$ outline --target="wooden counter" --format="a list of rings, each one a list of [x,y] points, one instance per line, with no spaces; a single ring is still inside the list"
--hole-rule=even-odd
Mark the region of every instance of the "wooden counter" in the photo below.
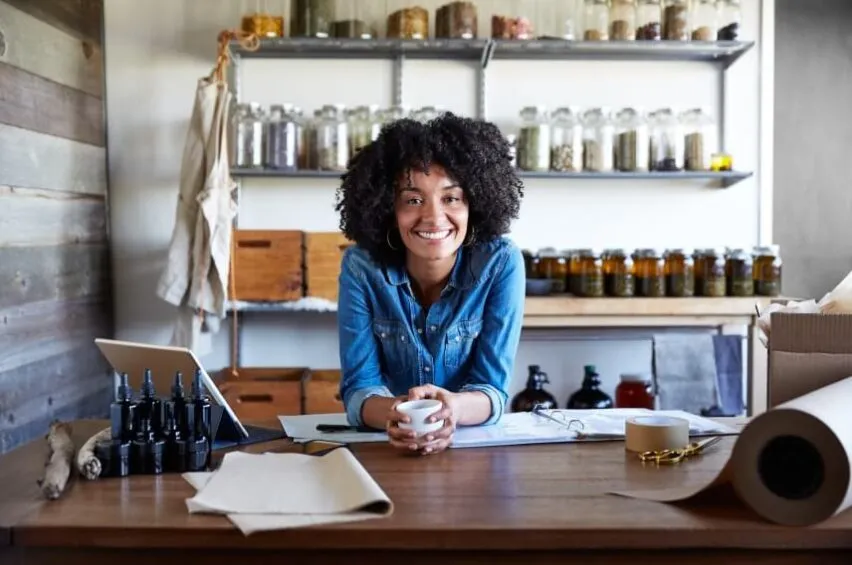
[[[353,451],[395,504],[393,516],[353,524],[241,535],[224,516],[188,515],[184,501],[195,492],[179,475],[102,480],[94,482],[76,481],[62,499],[50,503],[33,497],[32,483],[43,462],[40,441],[0,458],[0,469],[12,469],[0,487],[0,516],[11,533],[11,546],[0,550],[0,562],[7,565],[55,563],[65,565],[202,563],[206,564],[325,563],[331,558],[343,563],[435,564],[440,563],[569,563],[642,563],[735,564],[852,563],[852,513],[845,513],[814,528],[784,528],[764,522],[724,492],[684,506],[634,500],[606,494],[613,489],[689,484],[705,481],[724,464],[734,439],[726,438],[700,458],[675,467],[645,466],[625,453],[621,442],[575,445],[525,446],[451,451],[427,457],[403,455],[385,444],[353,446]],[[274,442],[250,450],[296,449],[285,442]],[[100,422],[74,426],[81,435],[98,430]],[[284,483],[281,488],[299,488]]]

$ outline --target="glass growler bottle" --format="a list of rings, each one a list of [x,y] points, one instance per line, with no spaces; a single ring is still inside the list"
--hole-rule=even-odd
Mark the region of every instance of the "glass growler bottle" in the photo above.
[[[536,406],[540,406],[545,409],[553,409],[557,408],[556,398],[544,389],[543,385],[550,382],[547,374],[540,370],[540,365],[530,365],[528,368],[529,373],[526,388],[514,397],[511,404],[511,412],[531,412]]]
[[[581,388],[569,397],[567,405],[567,409],[598,409],[613,408],[613,399],[600,389],[600,377],[594,365],[586,365],[584,368],[584,379]]]

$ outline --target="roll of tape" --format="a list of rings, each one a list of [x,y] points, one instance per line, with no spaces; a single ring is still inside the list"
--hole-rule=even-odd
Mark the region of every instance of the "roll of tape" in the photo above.
[[[628,419],[625,424],[625,449],[632,452],[659,451],[669,449],[684,449],[689,443],[689,422],[685,419],[666,416],[641,416]]]

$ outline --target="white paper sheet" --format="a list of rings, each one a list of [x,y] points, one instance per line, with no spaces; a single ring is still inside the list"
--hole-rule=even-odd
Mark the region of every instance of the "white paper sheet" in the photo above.
[[[383,432],[368,433],[355,431],[347,432],[320,432],[316,430],[317,425],[322,424],[346,426],[348,422],[345,413],[334,413],[330,414],[317,414],[288,416],[278,416],[286,435],[298,443],[314,440],[319,440],[343,443],[359,443],[388,442],[388,435]]]

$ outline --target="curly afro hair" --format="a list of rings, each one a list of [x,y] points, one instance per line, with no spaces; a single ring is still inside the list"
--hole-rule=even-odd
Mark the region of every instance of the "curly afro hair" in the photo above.
[[[460,117],[448,112],[425,123],[408,119],[401,119],[384,126],[377,139],[353,156],[338,188],[336,209],[340,214],[340,228],[347,237],[369,252],[375,260],[385,263],[398,263],[404,259],[404,247],[396,245],[396,251],[388,245],[387,234],[395,225],[394,203],[399,179],[413,169],[428,173],[430,164],[439,164],[464,191],[469,207],[469,229],[473,228],[477,243],[486,242],[509,232],[511,221],[518,216],[524,188],[512,165],[508,141],[497,127],[490,122]]]

